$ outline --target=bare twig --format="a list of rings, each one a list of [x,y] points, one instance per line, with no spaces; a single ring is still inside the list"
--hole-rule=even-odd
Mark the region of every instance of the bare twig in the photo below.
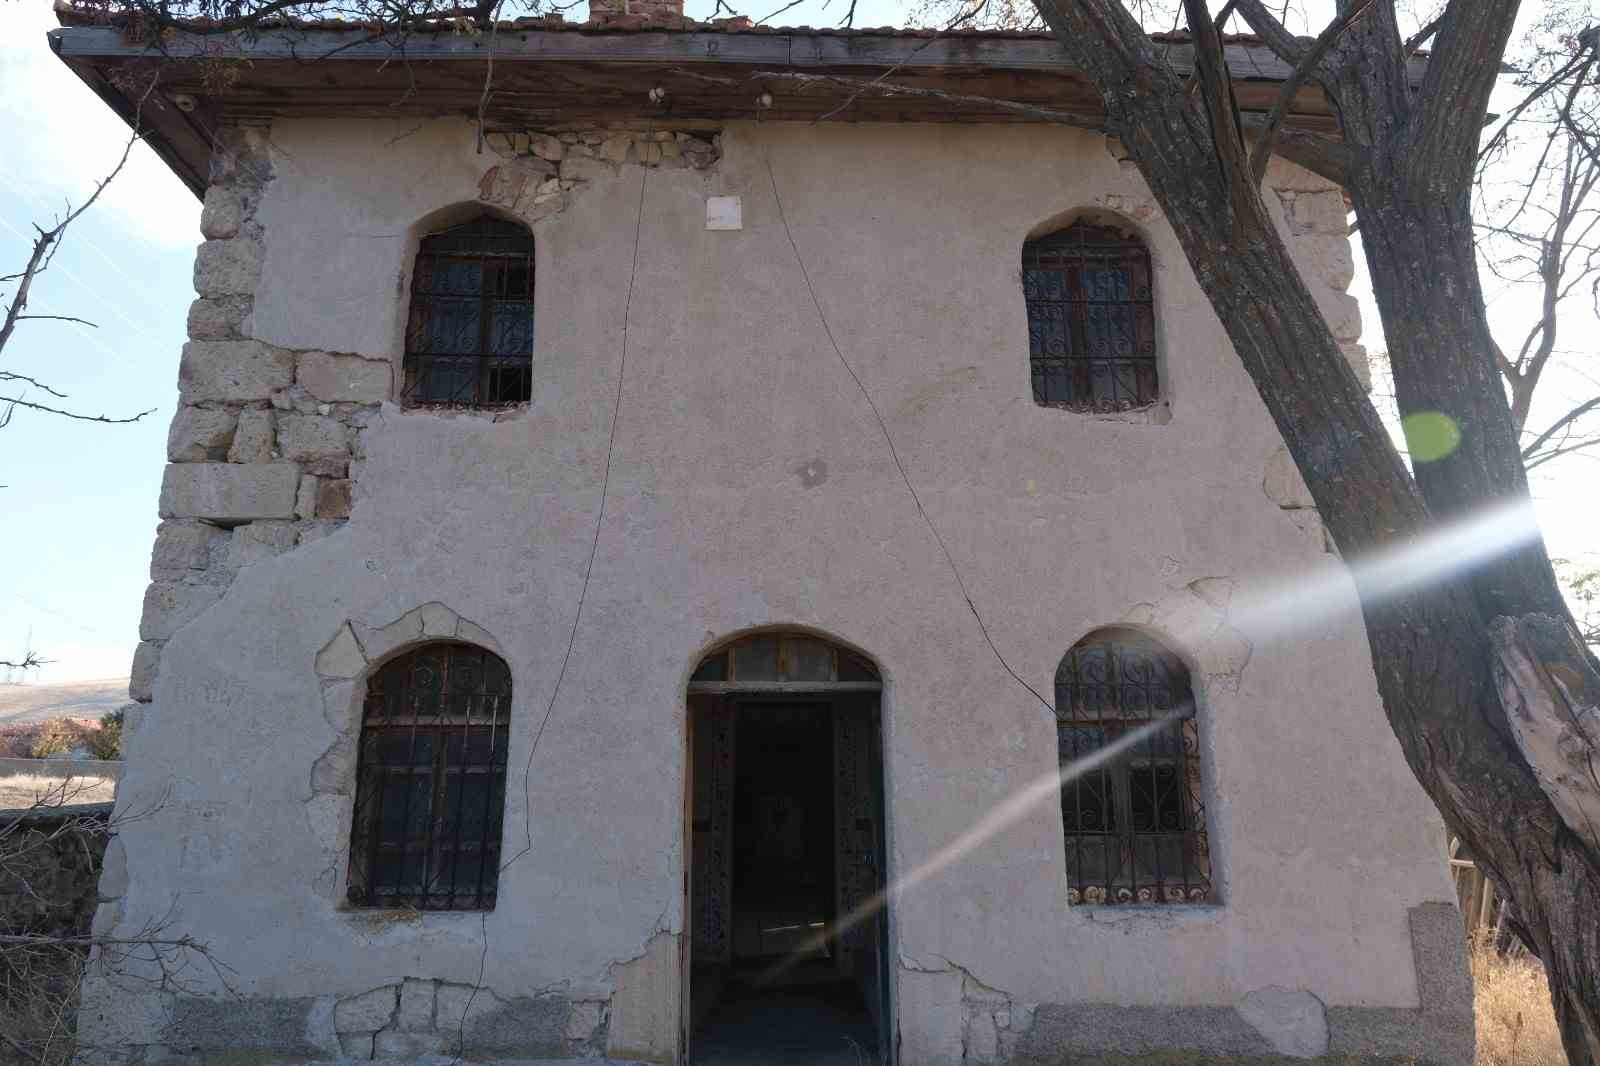
[[[71,322],[80,324],[94,328],[98,328],[98,323],[74,316],[60,315],[47,315],[21,314],[16,316],[16,321],[33,320],[51,320]]]

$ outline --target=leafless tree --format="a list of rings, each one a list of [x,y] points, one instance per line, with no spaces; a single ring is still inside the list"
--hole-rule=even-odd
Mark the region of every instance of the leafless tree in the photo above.
[[[1477,188],[1480,257],[1495,276],[1515,290],[1526,288],[1539,293],[1539,312],[1514,345],[1504,345],[1496,360],[1509,392],[1512,419],[1529,469],[1600,443],[1600,365],[1595,337],[1600,330],[1600,143],[1600,100],[1594,28],[1587,4],[1556,3],[1529,31],[1519,51],[1516,83],[1525,93],[1493,130],[1480,154]],[[1575,397],[1556,414],[1531,423],[1535,392],[1548,369],[1565,360],[1568,370],[1593,384],[1589,395]],[[1578,345],[1577,351],[1562,347],[1564,338]]]
[[[1593,647],[1600,648],[1600,567],[1581,565],[1571,560],[1557,559],[1555,563],[1564,580],[1584,640]]]
[[[76,206],[69,204],[48,225],[34,224],[35,235],[27,261],[19,271],[0,277],[0,299],[7,299],[4,316],[0,321],[0,360],[20,323],[30,321],[70,322],[94,328],[94,323],[76,316],[29,313],[28,306],[33,287],[50,268],[71,226],[91,208],[126,166],[135,145],[143,136],[136,119],[134,130],[124,145],[120,157],[84,200]],[[82,421],[109,423],[125,423],[137,421],[151,411],[121,417],[102,414],[87,414],[62,405],[67,396],[36,378],[6,369],[0,364],[0,386],[6,393],[0,395],[0,429],[7,426],[19,408]],[[153,79],[142,89],[139,100],[140,108],[157,82]],[[35,390],[41,399],[29,399],[29,389]]]

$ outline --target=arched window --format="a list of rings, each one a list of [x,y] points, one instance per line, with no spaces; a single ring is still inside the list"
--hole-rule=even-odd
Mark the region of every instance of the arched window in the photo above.
[[[1087,412],[1125,411],[1154,404],[1159,398],[1150,255],[1141,240],[1114,228],[1078,221],[1067,228],[1024,243],[1022,273],[1028,320],[1031,376],[1034,400],[1040,405]]]
[[[414,267],[405,351],[403,400],[409,404],[493,407],[530,400],[534,319],[534,246],[532,234],[522,226],[487,214],[422,239]]]
[[[1056,681],[1059,763],[1064,768],[1061,797],[1070,903],[1161,903],[1202,902],[1211,899],[1211,869],[1201,789],[1197,726],[1188,670],[1168,649],[1144,634],[1121,628],[1092,632],[1069,651],[1059,666]],[[1122,740],[1126,748],[1091,770],[1074,773],[1065,768]]]
[[[444,642],[420,646],[387,663],[369,678],[361,728],[347,898],[352,905],[435,909],[492,909],[495,901],[500,860],[511,693],[510,669],[498,655],[466,643]]]

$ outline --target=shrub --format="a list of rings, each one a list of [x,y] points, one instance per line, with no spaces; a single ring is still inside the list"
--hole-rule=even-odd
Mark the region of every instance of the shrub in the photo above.
[[[73,750],[82,739],[82,730],[64,719],[55,719],[41,723],[33,738],[30,749],[30,755],[34,758],[44,758],[65,754]]]
[[[118,760],[122,758],[122,733],[124,714],[122,708],[101,716],[99,728],[87,733],[84,738],[85,746],[94,758],[104,760]]]
[[[33,724],[20,724],[15,724],[0,726],[0,757],[11,758],[30,758],[33,738],[37,730]]]

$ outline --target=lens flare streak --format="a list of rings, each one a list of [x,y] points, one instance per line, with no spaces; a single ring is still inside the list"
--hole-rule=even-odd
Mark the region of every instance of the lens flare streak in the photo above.
[[[1300,636],[1359,606],[1388,602],[1432,584],[1464,575],[1484,563],[1539,539],[1541,534],[1531,502],[1521,501],[1489,509],[1438,527],[1409,541],[1343,564],[1332,557],[1311,572],[1284,577],[1230,603],[1225,624],[1250,637],[1256,647]],[[1111,744],[1041,776],[1007,798],[944,848],[816,935],[761,976],[762,983],[777,979],[795,964],[867,922],[889,905],[1025,817],[1035,806],[1059,797],[1063,785],[1106,765],[1191,709],[1185,705],[1130,732]],[[1174,632],[1170,636],[1195,646],[1211,634]]]

